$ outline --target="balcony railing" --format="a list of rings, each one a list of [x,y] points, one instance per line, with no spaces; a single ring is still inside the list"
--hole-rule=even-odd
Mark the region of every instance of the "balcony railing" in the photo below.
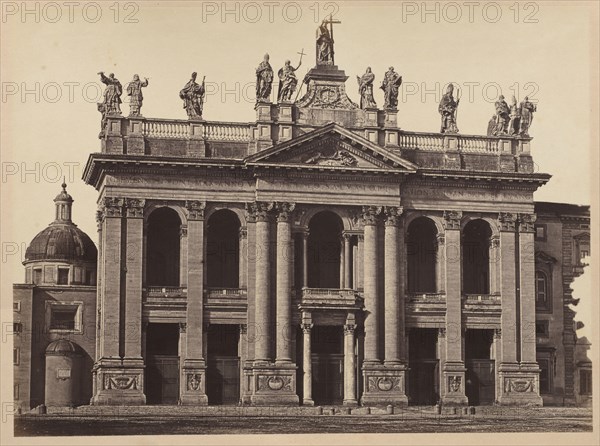
[[[420,293],[408,293],[407,296],[409,300],[414,301],[418,301],[422,302],[424,301],[428,302],[433,301],[445,301],[446,297],[445,293]]]
[[[301,292],[301,299],[303,304],[320,305],[355,305],[359,293],[352,289],[324,288],[308,288],[304,287]]]
[[[469,303],[476,303],[480,302],[493,303],[499,303],[501,299],[500,294],[497,293],[493,294],[463,294],[463,300]]]
[[[183,287],[177,287],[169,286],[165,287],[157,286],[144,287],[144,291],[147,297],[187,297],[187,288]]]
[[[206,288],[204,291],[206,297],[214,299],[223,298],[241,298],[241,297],[245,298],[247,294],[247,290],[244,288]]]

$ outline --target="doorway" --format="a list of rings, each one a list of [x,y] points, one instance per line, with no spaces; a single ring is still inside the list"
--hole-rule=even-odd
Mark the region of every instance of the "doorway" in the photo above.
[[[467,329],[465,336],[465,353],[466,379],[465,391],[470,405],[490,405],[494,403],[495,399],[495,362],[492,357],[493,330],[481,329]]]
[[[410,403],[416,405],[431,405],[436,403],[439,399],[439,361],[437,358],[437,329],[421,328],[411,328],[409,332],[409,385],[408,394]]]
[[[211,324],[208,329],[207,334],[207,384],[206,389],[209,405],[221,405],[238,404],[240,397],[240,359],[238,354],[239,336],[239,325],[221,324]]]
[[[313,399],[316,405],[333,405],[342,404],[343,400],[343,375],[344,377],[343,331],[341,326],[314,326],[311,338],[312,366],[312,393]]]
[[[146,356],[145,387],[147,404],[158,404],[177,405],[179,400],[179,325],[174,323],[148,323],[146,335]]]

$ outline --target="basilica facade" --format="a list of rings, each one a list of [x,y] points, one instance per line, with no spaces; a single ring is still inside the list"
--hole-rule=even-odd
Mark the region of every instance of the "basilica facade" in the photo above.
[[[284,90],[278,103],[269,102],[270,85],[261,87],[254,123],[206,122],[186,92],[194,90],[195,75],[182,93],[190,118],[185,120],[146,118],[135,112],[126,117],[116,112],[102,114],[101,151],[90,155],[83,180],[99,192],[97,269],[88,266],[97,259],[93,244],[77,244],[64,259],[52,259],[48,236],[26,261],[28,283],[14,286],[20,312],[42,292],[49,302],[65,300],[71,316],[51,313],[53,304],[46,303],[47,324],[55,323],[52,339],[14,341],[38,365],[24,371],[16,364],[15,385],[21,384],[20,404],[154,404],[343,405],[470,404],[536,405],[579,402],[579,370],[592,368],[576,361],[576,339],[567,287],[589,249],[589,209],[539,204],[548,238],[541,240],[533,193],[551,178],[534,170],[530,136],[521,133],[478,136],[460,134],[451,115],[441,116],[451,126],[441,133],[410,132],[399,128],[393,92],[402,81],[390,74],[391,92],[382,111],[366,96],[359,107],[346,95],[346,74],[318,47],[316,64],[306,76],[307,93],[295,102]],[[59,223],[69,229],[72,198],[57,200],[69,208],[68,221]],[[565,280],[563,262],[568,252],[572,275]],[[59,262],[67,262],[66,284],[60,280]],[[47,392],[57,381],[67,396]],[[282,84],[293,91],[293,82],[280,72]],[[46,377],[30,390],[36,374]]]

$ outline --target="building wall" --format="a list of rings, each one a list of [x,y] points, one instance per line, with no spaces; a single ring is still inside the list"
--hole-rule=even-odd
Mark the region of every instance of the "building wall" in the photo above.
[[[19,384],[19,396],[17,400],[22,410],[28,410],[45,402],[45,386],[53,383],[46,383],[45,375],[45,350],[50,343],[58,339],[68,339],[81,347],[83,357],[81,362],[82,366],[80,395],[83,397],[81,403],[88,403],[92,395],[92,377],[91,370],[95,354],[96,296],[96,288],[92,286],[77,286],[55,287],[49,286],[33,287],[29,285],[14,285],[14,302],[21,301],[21,313],[14,313],[15,321],[20,320],[23,324],[23,333],[14,336],[15,347],[21,348],[21,360],[19,365],[15,367],[15,384]],[[79,330],[50,330],[48,323],[49,304],[72,304],[81,303],[81,326]]]

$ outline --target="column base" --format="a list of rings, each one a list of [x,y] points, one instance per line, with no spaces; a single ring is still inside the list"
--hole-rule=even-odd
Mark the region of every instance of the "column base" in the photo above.
[[[193,405],[204,406],[208,405],[208,399],[206,393],[206,365],[204,359],[186,359],[184,362],[181,373],[180,399],[179,403],[182,405]]]
[[[444,390],[442,398],[442,403],[447,406],[464,406],[468,405],[468,399],[465,393],[465,375],[466,369],[462,361],[458,361],[454,362],[447,362],[444,364],[443,375],[443,382]]]
[[[260,406],[299,405],[299,398],[296,392],[296,365],[293,363],[280,364],[266,363],[262,362],[255,362],[252,367],[250,376],[251,382],[251,392],[250,401],[252,405]]]
[[[349,406],[353,407],[354,406],[358,406],[358,402],[356,399],[353,399],[349,400],[343,400],[343,405],[345,406]]]
[[[405,364],[395,365],[385,365],[379,364],[367,363],[363,365],[363,375],[364,391],[360,401],[362,405],[389,405],[404,406],[408,405],[408,398],[406,394],[406,374],[407,368]]]
[[[94,366],[93,371],[96,377],[96,393],[92,398],[91,405],[142,405],[146,404],[146,398],[144,392],[144,362],[142,358],[122,358],[101,358]]]
[[[302,404],[304,406],[313,406],[315,405],[314,400],[310,399],[303,399]]]
[[[543,406],[543,400],[539,393],[539,367],[537,363],[501,363],[499,369],[498,375],[500,380],[498,402],[503,405]]]

